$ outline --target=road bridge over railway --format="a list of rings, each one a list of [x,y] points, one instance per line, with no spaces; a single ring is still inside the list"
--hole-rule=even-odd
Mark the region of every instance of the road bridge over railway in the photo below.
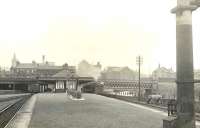
[[[119,90],[124,89],[129,89],[127,90],[131,89],[135,89],[139,88],[139,86],[138,81],[127,81],[129,82],[123,81],[109,81],[104,83],[106,89],[107,88],[111,88]],[[147,81],[142,81],[140,84],[141,88],[146,89],[151,89],[153,88],[153,84],[155,83]]]
[[[11,90],[20,90],[34,92],[44,92],[44,91],[49,89],[53,90],[62,90],[62,92],[65,92],[66,88],[72,87],[74,89],[81,84],[89,82],[94,81],[94,78],[92,77],[88,77],[70,76],[59,76],[41,77],[29,77],[23,76],[18,77],[17,76],[13,77],[0,77],[0,89]]]
[[[132,94],[130,95],[136,95],[134,96],[138,95],[139,85],[141,90],[141,95],[148,95],[152,94],[153,89],[157,88],[158,82],[156,81],[142,81],[141,80],[140,85],[138,81],[124,80],[115,80],[109,79],[111,80],[105,80],[97,81],[103,85],[103,90],[108,92],[109,93],[120,93],[121,95],[121,92],[125,92],[125,90],[128,94],[128,92]]]
[[[2,77],[4,78],[0,78],[0,84],[27,84],[36,83],[39,81],[35,78],[31,78],[21,77]]]

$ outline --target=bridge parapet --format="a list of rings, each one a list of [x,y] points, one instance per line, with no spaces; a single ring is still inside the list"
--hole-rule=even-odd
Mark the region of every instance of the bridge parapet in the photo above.
[[[98,82],[102,83],[104,86],[104,88],[121,89],[135,89],[139,88],[139,82],[137,81],[119,80],[103,80]],[[152,89],[153,87],[153,85],[157,84],[157,81],[141,81],[140,84],[141,86],[140,87],[144,89]]]
[[[22,77],[0,77],[0,81],[33,81],[38,80],[36,78],[32,78]]]

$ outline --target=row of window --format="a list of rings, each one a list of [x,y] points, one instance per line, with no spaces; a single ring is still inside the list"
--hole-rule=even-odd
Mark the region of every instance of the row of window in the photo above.
[[[66,88],[73,89],[75,89],[76,83],[72,81],[67,81],[66,84]],[[64,89],[64,82],[63,81],[60,81],[56,82],[56,89]]]

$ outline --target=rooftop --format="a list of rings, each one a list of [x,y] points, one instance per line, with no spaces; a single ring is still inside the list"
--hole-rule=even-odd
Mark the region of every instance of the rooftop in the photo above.
[[[61,71],[52,76],[52,77],[57,78],[67,78],[76,77],[80,77],[74,73],[72,73],[68,70],[65,69]]]

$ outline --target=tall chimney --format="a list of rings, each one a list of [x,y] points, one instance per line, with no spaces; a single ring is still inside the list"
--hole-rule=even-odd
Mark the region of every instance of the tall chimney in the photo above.
[[[42,58],[42,63],[45,64],[45,55],[43,55]]]

